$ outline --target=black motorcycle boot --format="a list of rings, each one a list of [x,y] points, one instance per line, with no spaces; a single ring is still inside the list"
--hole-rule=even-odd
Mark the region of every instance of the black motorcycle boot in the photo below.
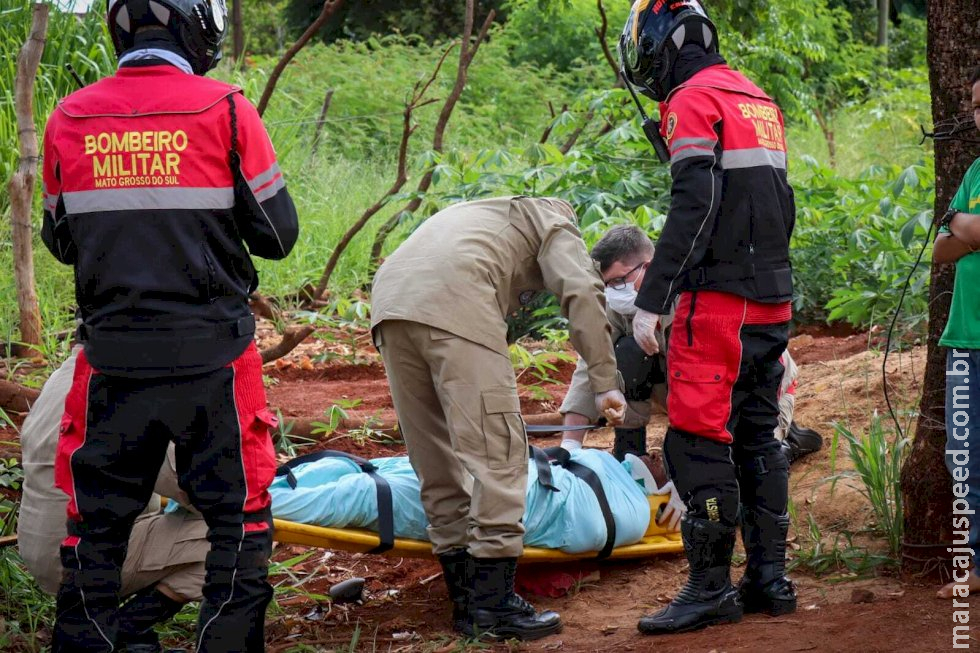
[[[790,519],[788,514],[779,515],[759,507],[752,508],[742,507],[742,534],[747,557],[745,574],[739,584],[738,592],[746,614],[762,612],[773,616],[788,614],[796,610],[797,601],[794,584],[785,574],[786,540]]]
[[[465,623],[463,631],[466,635],[477,637],[487,637],[495,639],[516,639],[526,641],[534,640],[560,632],[562,628],[560,616],[552,611],[536,612],[533,606],[513,591],[517,564],[517,558],[470,558],[468,573],[471,584],[471,593],[469,599],[469,618]]]
[[[791,422],[785,438],[781,444],[781,448],[789,461],[791,463],[806,455],[821,450],[823,443],[823,438],[819,433],[812,429],[800,427],[794,422]]]
[[[137,592],[121,606],[117,613],[118,627],[116,642],[117,649],[123,653],[159,653],[161,649],[154,625],[168,620],[178,613],[184,604],[174,600],[157,590],[155,586],[145,588]]]
[[[710,625],[739,621],[744,614],[737,593],[730,580],[730,563],[735,541],[735,528],[701,518],[686,516],[681,521],[681,531],[689,566],[689,576],[686,584],[666,608],[658,613],[642,617],[638,623],[638,630],[645,634],[668,634],[696,630]]]
[[[466,623],[468,616],[469,585],[467,575],[467,568],[470,555],[466,549],[454,549],[438,556],[442,566],[444,578],[452,605],[452,627],[454,631],[462,632]]]
[[[646,443],[646,428],[614,428],[614,439],[613,456],[620,462],[624,461],[626,453],[631,453],[639,457],[647,454]]]

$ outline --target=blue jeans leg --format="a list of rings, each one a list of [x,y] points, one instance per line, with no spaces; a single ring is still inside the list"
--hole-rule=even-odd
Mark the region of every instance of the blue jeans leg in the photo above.
[[[975,568],[980,570],[980,350],[949,349],[947,354],[946,379],[946,403],[945,408],[947,439],[946,452],[946,463],[954,484],[954,520],[969,517],[969,547],[974,551],[973,560]],[[964,529],[954,528],[954,541],[961,539],[955,532]]]

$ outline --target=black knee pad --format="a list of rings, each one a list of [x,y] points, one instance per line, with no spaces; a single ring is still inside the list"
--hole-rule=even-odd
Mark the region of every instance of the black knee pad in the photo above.
[[[742,451],[737,454],[739,482],[742,503],[749,507],[763,509],[776,514],[784,514],[787,508],[788,495],[789,461],[778,443],[774,441],[774,445],[761,451]]]
[[[668,473],[692,517],[718,522],[730,527],[736,525],[739,505],[739,488],[736,469],[731,458],[731,446],[670,428],[664,442],[663,453]]]

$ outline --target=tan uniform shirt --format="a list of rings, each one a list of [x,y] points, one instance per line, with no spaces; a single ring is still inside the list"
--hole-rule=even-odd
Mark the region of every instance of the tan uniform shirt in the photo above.
[[[376,274],[372,299],[372,328],[384,320],[407,320],[438,328],[508,356],[505,317],[530,301],[540,290],[549,290],[558,297],[562,313],[569,321],[570,341],[587,365],[591,387],[597,394],[620,387],[610,340],[612,334],[603,309],[605,301],[600,277],[572,220],[573,208],[561,200],[515,197],[502,197],[454,205],[427,219],[385,262]]]

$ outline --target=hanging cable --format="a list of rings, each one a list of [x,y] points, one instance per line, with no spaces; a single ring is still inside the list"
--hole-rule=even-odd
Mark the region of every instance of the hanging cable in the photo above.
[[[905,435],[889,397],[889,388],[886,370],[887,361],[891,350],[892,337],[905,296],[910,286],[912,278],[923,256],[926,249],[931,242],[931,236],[934,224],[931,222],[919,253],[906,279],[886,337],[886,347],[882,365],[882,376],[884,396],[889,413],[896,426],[896,432],[900,439],[904,439]]]

